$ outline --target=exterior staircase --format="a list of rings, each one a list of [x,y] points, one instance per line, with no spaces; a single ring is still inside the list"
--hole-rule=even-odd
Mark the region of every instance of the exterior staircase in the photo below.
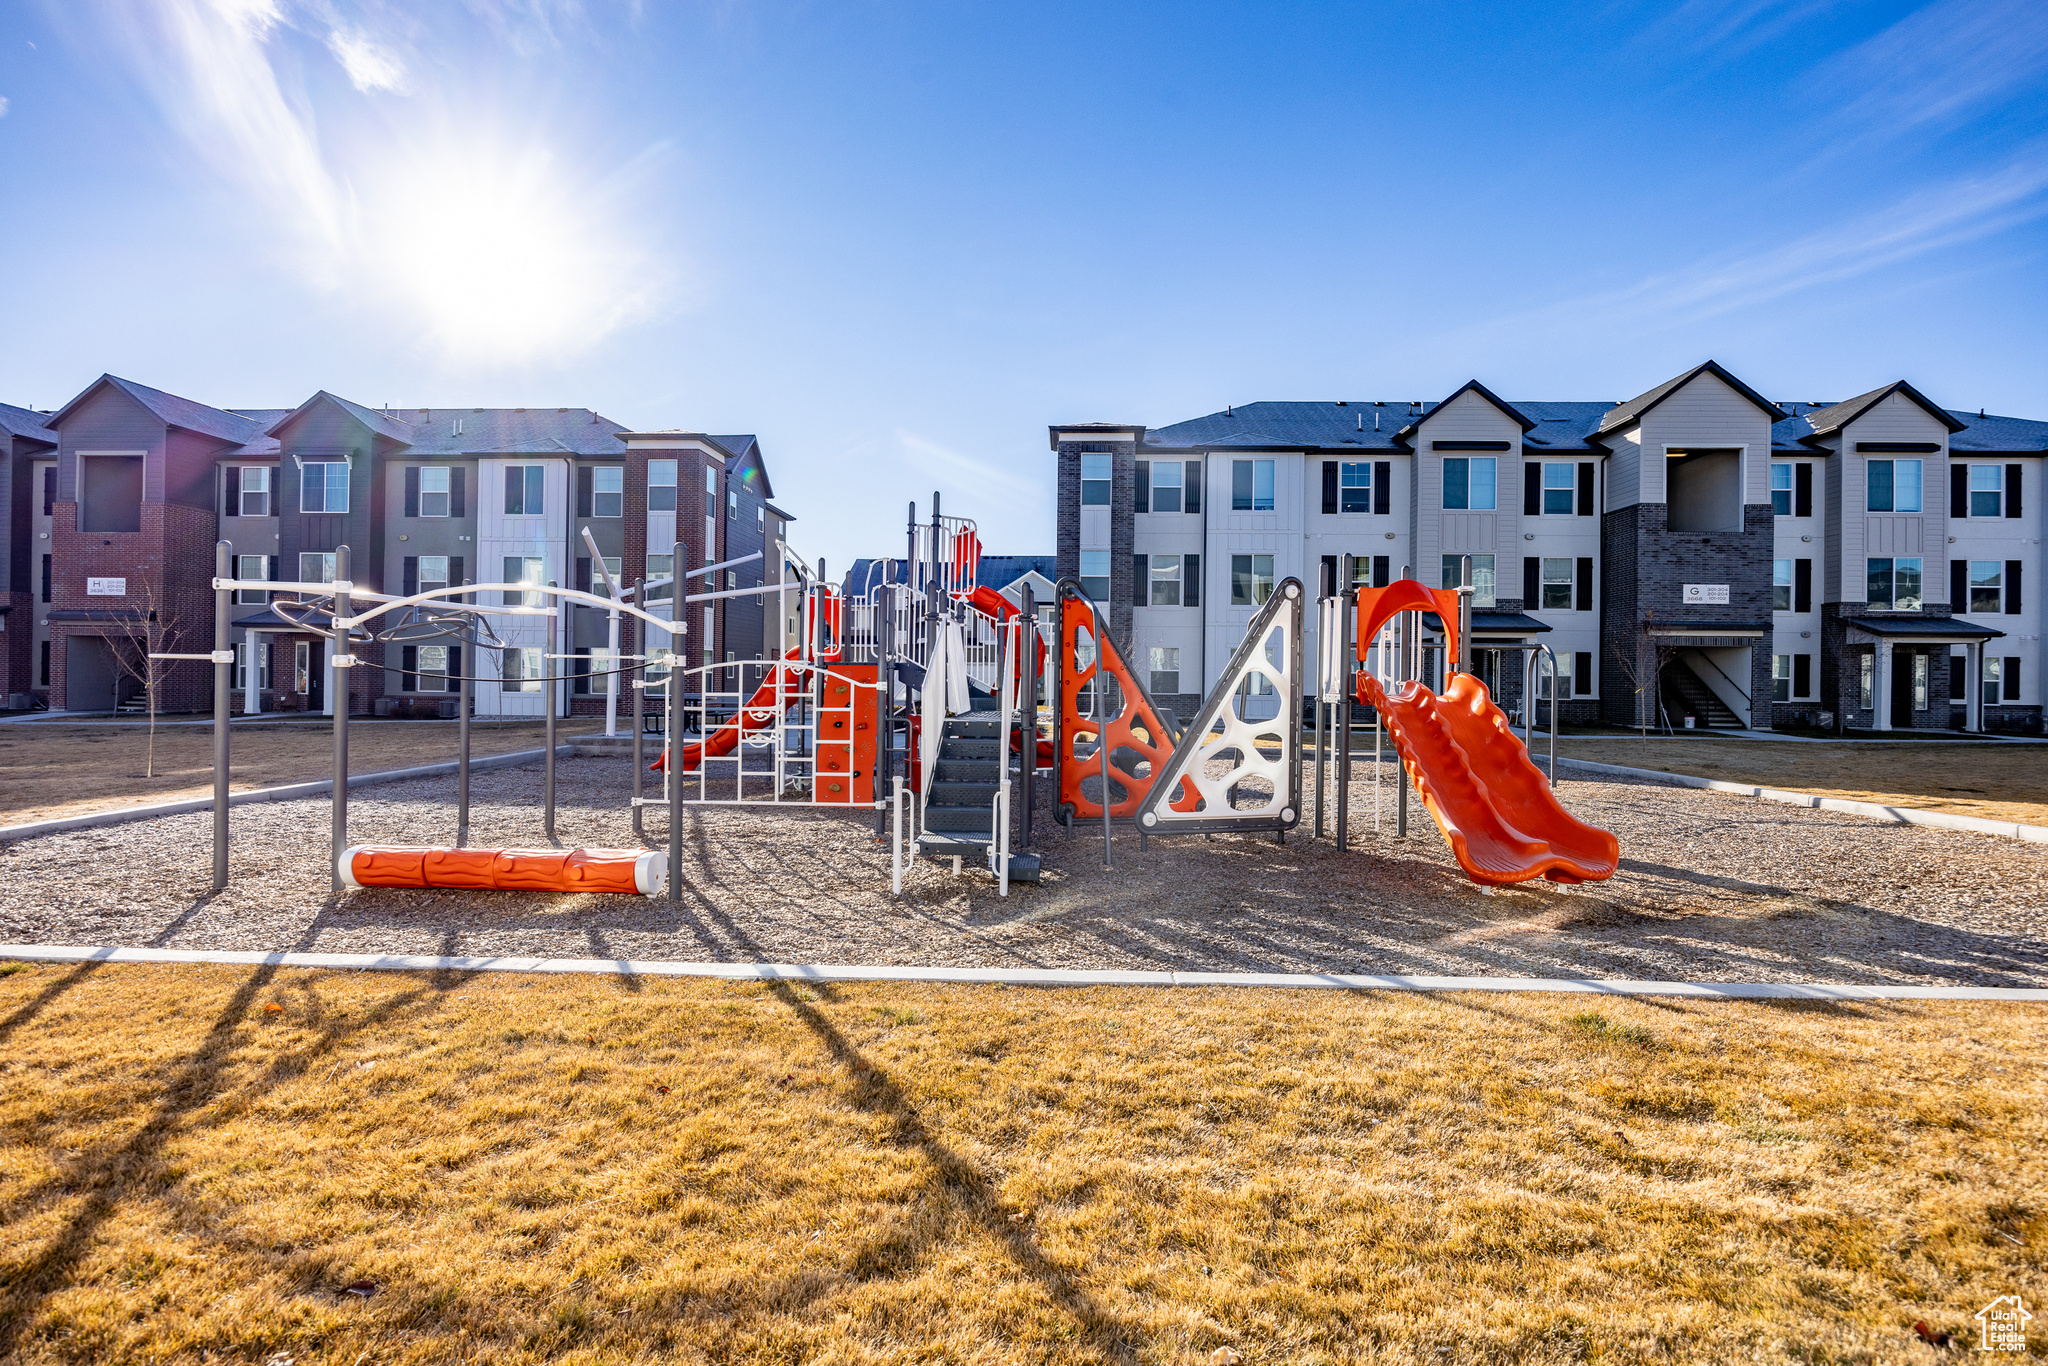
[[[1696,725],[1707,728],[1743,728],[1745,723],[1713,692],[1683,660],[1673,658],[1665,664],[1660,679],[1662,700],[1670,723],[1675,727],[1682,726],[1684,715],[1696,717]]]
[[[994,803],[1003,769],[1007,762],[1006,743],[993,698],[975,694],[968,714],[946,718],[925,806],[924,829],[918,839],[919,852],[931,858],[960,858],[962,867],[987,868],[993,835]],[[1037,882],[1040,874],[1040,858],[1037,854],[1011,853],[1008,876],[1012,881]]]

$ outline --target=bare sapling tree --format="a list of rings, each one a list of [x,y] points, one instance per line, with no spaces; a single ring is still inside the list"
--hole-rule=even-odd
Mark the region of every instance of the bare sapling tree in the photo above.
[[[175,652],[184,633],[181,615],[158,598],[153,588],[145,582],[128,595],[131,606],[117,615],[116,625],[120,634],[109,638],[113,660],[122,674],[139,682],[148,711],[148,731],[145,778],[154,777],[154,751],[161,682],[176,661],[156,657]]]
[[[1654,718],[1661,712],[1661,675],[1666,664],[1676,652],[1650,631],[1651,621],[1647,616],[1634,633],[1622,640],[1615,656],[1615,664],[1630,684],[1636,699],[1637,717],[1642,739],[1645,744]]]

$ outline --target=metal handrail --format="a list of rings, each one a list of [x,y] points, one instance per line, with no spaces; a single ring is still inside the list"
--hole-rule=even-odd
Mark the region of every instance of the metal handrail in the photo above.
[[[1695,650],[1694,652],[1727,681],[1743,699],[1746,707],[1753,705],[1751,693],[1742,687],[1702,651]]]
[[[1547,660],[1551,687],[1548,699],[1550,706],[1550,754],[1549,785],[1555,788],[1557,781],[1557,749],[1559,730],[1560,707],[1557,689],[1560,676],[1555,653],[1547,644],[1536,643],[1526,647],[1529,651],[1524,673],[1524,745],[1533,762],[1534,756],[1533,738],[1536,706],[1540,698],[1537,686],[1541,662]]]

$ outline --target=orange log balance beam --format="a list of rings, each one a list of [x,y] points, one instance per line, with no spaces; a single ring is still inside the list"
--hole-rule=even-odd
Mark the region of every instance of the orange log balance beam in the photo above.
[[[593,849],[496,849],[371,846],[347,848],[339,861],[338,872],[344,886],[461,889],[506,889],[593,893],[653,895],[666,884],[666,855],[656,851]]]

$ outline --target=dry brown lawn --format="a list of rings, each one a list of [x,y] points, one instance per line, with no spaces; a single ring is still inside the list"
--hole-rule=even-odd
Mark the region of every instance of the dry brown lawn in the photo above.
[[[0,725],[0,824],[27,823],[151,803],[209,796],[212,790],[212,731],[210,725],[158,726],[153,779],[145,776],[148,733],[144,726],[43,722]],[[237,791],[330,777],[333,739],[331,725],[321,722],[252,723],[234,725],[231,738],[233,786]],[[357,774],[454,761],[458,722],[358,720],[350,721],[350,770]],[[544,721],[479,719],[472,722],[472,754],[479,757],[542,747]],[[602,719],[576,718],[559,721],[558,735],[569,736],[602,731]]]
[[[1947,744],[1931,741],[1828,743],[1780,742],[1687,736],[1644,740],[1619,737],[1561,737],[1558,752],[1566,757],[1884,804],[1950,812],[1996,820],[2048,826],[2048,747],[2030,745]],[[1547,741],[1539,741],[1538,754],[1547,753]]]
[[[1995,1295],[2042,1302],[2048,1218],[2048,1011],[1986,1004],[1803,1005],[1515,995],[780,985],[174,967],[39,967],[0,978],[0,1359],[16,1362],[728,1362],[1935,1361],[1912,1325],[1962,1335]]]

